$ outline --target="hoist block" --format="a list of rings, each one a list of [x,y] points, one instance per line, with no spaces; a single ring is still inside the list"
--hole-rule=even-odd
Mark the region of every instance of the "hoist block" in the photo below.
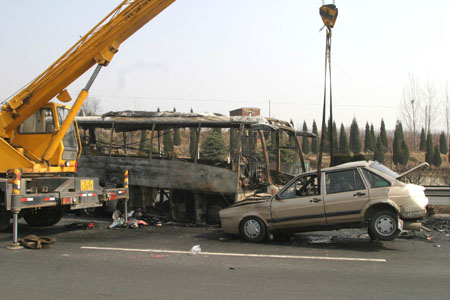
[[[323,21],[325,26],[330,29],[331,28],[333,28],[337,18],[338,14],[338,10],[335,4],[328,4],[320,7],[320,15]]]

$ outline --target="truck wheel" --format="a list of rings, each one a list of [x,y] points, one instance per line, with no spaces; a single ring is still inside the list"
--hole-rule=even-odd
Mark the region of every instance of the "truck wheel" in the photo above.
[[[6,229],[9,225],[10,221],[10,215],[3,206],[0,206],[0,231],[2,231]]]
[[[397,214],[391,211],[386,210],[382,210],[377,212],[372,216],[370,220],[368,232],[370,237],[374,239],[385,241],[389,241],[393,240],[397,237],[400,232],[398,228],[398,218]]]
[[[266,237],[266,227],[263,221],[256,217],[249,217],[245,219],[240,223],[239,230],[240,234],[243,239],[249,242],[259,242],[263,241]]]
[[[35,227],[40,227],[51,226],[57,224],[61,219],[63,215],[63,209],[56,207],[46,207],[36,210],[32,209],[27,211],[23,213],[23,218],[30,226]]]

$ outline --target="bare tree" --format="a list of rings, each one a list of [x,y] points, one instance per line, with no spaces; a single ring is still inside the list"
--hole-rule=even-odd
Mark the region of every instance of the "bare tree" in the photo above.
[[[415,150],[417,146],[416,138],[417,130],[420,126],[419,122],[420,118],[421,107],[422,99],[422,90],[416,77],[409,73],[409,80],[405,87],[403,88],[401,104],[401,109],[400,111],[402,119],[408,130],[408,131],[413,133],[413,149]]]
[[[443,121],[446,131],[447,141],[449,141],[450,129],[450,97],[448,87],[448,81],[445,86],[442,88],[441,93],[441,101],[443,113]]]
[[[435,88],[433,83],[428,80],[427,81],[424,88],[425,110],[425,131],[427,132],[431,132],[435,122],[438,115],[438,107],[435,102],[437,92]]]
[[[100,100],[97,98],[88,96],[88,97],[83,104],[79,112],[79,115],[82,116],[91,116],[96,115],[100,113]]]

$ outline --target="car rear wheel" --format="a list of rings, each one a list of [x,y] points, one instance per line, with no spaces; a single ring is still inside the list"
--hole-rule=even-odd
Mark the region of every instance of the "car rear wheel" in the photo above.
[[[396,238],[400,232],[398,228],[398,218],[397,214],[391,211],[385,210],[377,212],[371,217],[368,230],[369,236],[373,239],[388,241],[392,240]]]
[[[250,242],[260,242],[264,240],[266,236],[266,227],[263,221],[256,217],[248,217],[241,222],[240,227],[240,234],[243,239]]]

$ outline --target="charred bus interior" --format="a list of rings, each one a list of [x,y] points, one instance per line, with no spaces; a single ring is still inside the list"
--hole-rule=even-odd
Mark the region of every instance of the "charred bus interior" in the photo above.
[[[78,173],[82,176],[98,176],[102,185],[113,187],[121,183],[123,171],[129,170],[130,195],[128,209],[159,217],[167,221],[218,224],[218,210],[257,193],[272,194],[295,175],[308,170],[309,164],[304,161],[298,136],[313,137],[312,134],[295,131],[292,125],[285,121],[257,116],[228,116],[206,113],[148,112],[125,111],[108,113],[101,116],[82,116],[77,118],[83,145],[83,151],[78,163]],[[110,211],[117,207],[109,206]],[[123,203],[117,203],[119,209]]]

